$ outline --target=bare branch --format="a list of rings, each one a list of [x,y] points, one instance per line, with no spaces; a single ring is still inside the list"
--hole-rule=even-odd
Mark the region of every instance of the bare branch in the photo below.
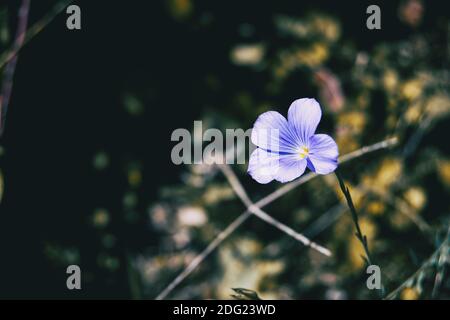
[[[253,203],[248,196],[242,185],[235,174],[232,170],[229,165],[225,164],[219,166],[219,168],[225,176],[235,192],[246,206],[247,210],[251,212],[261,219],[274,226],[285,233],[304,244],[306,246],[308,246],[327,256],[331,256],[330,250],[319,245],[313,242],[309,239],[303,235],[297,232],[288,226],[280,222],[253,204]]]

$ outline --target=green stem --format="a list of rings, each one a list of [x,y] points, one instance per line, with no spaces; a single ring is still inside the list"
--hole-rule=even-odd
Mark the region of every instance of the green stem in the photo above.
[[[336,170],[335,173],[337,178],[339,182],[340,187],[345,197],[351,213],[352,219],[354,223],[356,230],[356,236],[363,246],[366,256],[363,258],[368,265],[372,265],[372,260],[370,252],[368,246],[367,238],[362,232],[359,223],[359,219],[348,188],[346,186],[338,170]]]
[[[362,257],[369,266],[374,264],[368,247],[368,243],[367,238],[362,232],[360,226],[357,212],[353,203],[351,195],[348,188],[345,184],[343,179],[337,169],[335,172],[337,178],[339,182],[340,187],[345,197],[351,213],[352,219],[354,223],[356,230],[355,234],[357,238],[361,243],[364,249],[365,253],[365,258],[363,255]],[[385,289],[381,283],[381,290],[377,290],[379,293],[380,298],[383,298]]]

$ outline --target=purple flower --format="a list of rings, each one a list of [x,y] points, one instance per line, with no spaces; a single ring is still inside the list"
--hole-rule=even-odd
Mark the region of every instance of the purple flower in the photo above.
[[[254,125],[251,136],[251,142],[258,147],[250,156],[248,172],[257,182],[265,184],[275,179],[280,182],[292,181],[302,175],[307,167],[312,171],[321,174],[327,174],[332,172],[337,168],[338,148],[334,140],[326,134],[314,134],[321,117],[321,111],[319,103],[314,99],[304,98],[293,101],[288,111],[288,121],[280,113],[273,111],[265,112],[258,117]]]

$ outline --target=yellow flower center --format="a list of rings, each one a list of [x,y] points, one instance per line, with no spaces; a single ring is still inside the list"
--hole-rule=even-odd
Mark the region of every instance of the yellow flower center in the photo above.
[[[308,156],[309,152],[309,149],[306,147],[304,146],[300,148],[299,153],[300,159],[303,159]]]

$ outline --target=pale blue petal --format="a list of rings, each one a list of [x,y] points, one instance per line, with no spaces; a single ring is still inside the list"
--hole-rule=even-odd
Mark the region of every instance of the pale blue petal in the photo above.
[[[275,176],[275,180],[283,183],[291,181],[301,176],[304,172],[306,168],[307,164],[306,159],[300,159],[298,155],[281,155],[279,162],[279,168]]]
[[[275,153],[268,152],[262,149],[258,148],[252,152],[249,161],[248,172],[252,177],[253,179],[262,184],[266,184],[273,180],[277,173],[279,166],[279,155]]]
[[[309,169],[319,174],[327,174],[333,172],[337,168],[338,162],[338,147],[334,140],[329,136],[325,134],[316,134],[311,137],[309,141],[309,146],[308,165]]]
[[[294,145],[295,140],[289,128],[287,120],[279,113],[274,111],[269,111],[260,115],[255,122],[251,135],[251,139],[252,143],[259,147],[268,151],[287,153],[293,153],[296,149]]]
[[[319,103],[315,99],[305,98],[294,100],[288,111],[288,122],[291,129],[292,133],[296,135],[297,139],[305,146],[308,142],[310,137],[313,136],[321,118],[321,111]]]

